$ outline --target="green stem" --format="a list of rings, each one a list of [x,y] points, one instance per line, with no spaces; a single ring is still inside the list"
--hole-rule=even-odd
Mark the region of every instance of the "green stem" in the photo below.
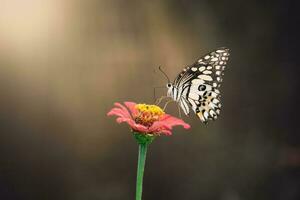
[[[148,144],[141,144],[140,142],[139,147],[138,163],[137,172],[136,189],[136,200],[141,200],[142,198],[142,190],[143,180],[144,170],[146,158],[147,148],[148,148]]]

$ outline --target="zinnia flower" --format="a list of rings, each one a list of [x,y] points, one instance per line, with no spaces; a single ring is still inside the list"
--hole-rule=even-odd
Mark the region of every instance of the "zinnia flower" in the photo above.
[[[116,122],[120,123],[125,122],[131,127],[134,136],[139,145],[139,151],[137,172],[136,191],[136,200],[142,200],[142,190],[144,169],[145,165],[146,157],[148,146],[155,138],[157,136],[162,134],[167,135],[171,135],[173,126],[182,126],[186,129],[190,128],[190,125],[186,123],[182,120],[167,114],[157,105],[137,104],[133,102],[124,102],[125,106],[119,103],[115,103],[115,107],[110,110],[107,114],[109,116],[117,116]]]
[[[172,128],[175,126],[182,126],[186,129],[190,128],[190,125],[186,123],[182,120],[165,113],[159,106],[155,105],[141,104],[137,104],[133,102],[124,102],[125,106],[119,103],[115,103],[115,108],[111,109],[107,114],[109,116],[113,116],[113,115],[117,116],[116,122],[120,123],[125,122],[131,127],[131,129],[135,132],[157,136],[156,135],[172,135]]]

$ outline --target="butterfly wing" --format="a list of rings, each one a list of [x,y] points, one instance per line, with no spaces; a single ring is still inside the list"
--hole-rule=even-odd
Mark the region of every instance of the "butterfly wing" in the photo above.
[[[176,99],[178,100],[179,104],[186,114],[189,114],[189,109],[185,108],[187,103],[197,115],[201,121],[206,123],[209,120],[216,120],[220,112],[221,105],[220,100],[220,93],[219,88],[222,81],[222,77],[229,57],[229,49],[225,48],[221,48],[206,55],[198,60],[192,65],[185,68],[177,77],[174,82],[174,86],[178,89],[178,94]]]

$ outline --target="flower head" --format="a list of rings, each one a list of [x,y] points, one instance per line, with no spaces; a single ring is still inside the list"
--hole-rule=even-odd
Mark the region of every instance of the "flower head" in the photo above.
[[[131,127],[131,129],[135,132],[152,135],[160,135],[162,134],[167,135],[171,135],[173,126],[178,126],[178,125],[182,126],[186,129],[190,128],[190,125],[186,123],[182,120],[165,113],[159,106],[154,105],[142,104],[138,104],[131,102],[124,102],[125,106],[119,103],[115,103],[115,107],[108,112],[107,116],[113,116],[113,115],[117,116],[116,122],[120,123],[125,122]]]

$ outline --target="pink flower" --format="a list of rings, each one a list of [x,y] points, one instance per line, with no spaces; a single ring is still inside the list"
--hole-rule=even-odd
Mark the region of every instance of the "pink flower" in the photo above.
[[[186,123],[182,120],[165,113],[161,108],[155,105],[139,104],[132,102],[124,102],[125,106],[119,103],[115,103],[115,107],[110,110],[107,114],[109,116],[113,116],[113,115],[117,116],[116,122],[120,123],[125,122],[130,126],[133,131],[145,134],[160,135],[162,134],[167,135],[171,135],[173,126],[182,126],[186,129],[190,129],[190,125]]]

